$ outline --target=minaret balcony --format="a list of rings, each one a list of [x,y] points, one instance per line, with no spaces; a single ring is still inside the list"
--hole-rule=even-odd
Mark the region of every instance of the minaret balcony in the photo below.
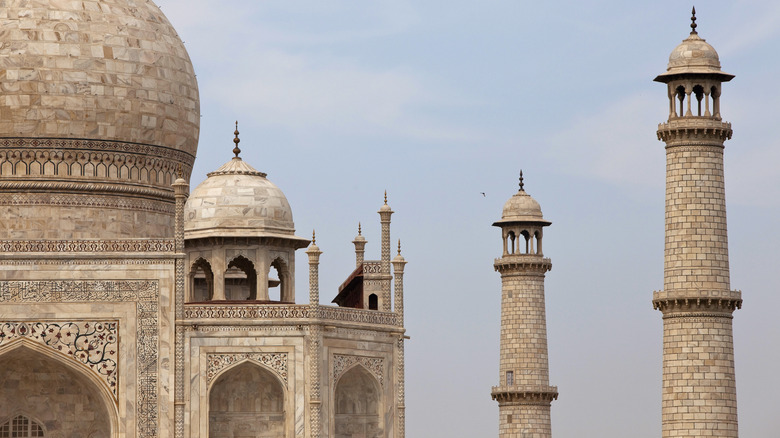
[[[738,290],[692,290],[656,291],[653,294],[653,305],[654,309],[659,310],[665,313],[682,312],[693,312],[726,313],[730,314],[734,311],[741,308],[742,304],[742,293]]]
[[[495,270],[501,273],[508,272],[526,272],[543,274],[551,270],[552,266],[551,259],[535,254],[507,254],[500,258],[494,260],[494,266]]]
[[[657,134],[658,139],[666,142],[677,140],[681,140],[698,138],[699,139],[703,138],[712,139],[720,142],[722,147],[722,142],[731,138],[733,131],[729,122],[723,122],[720,118],[708,117],[689,116],[687,117],[679,117],[670,119],[668,122],[659,124]]]
[[[553,400],[557,400],[558,396],[558,387],[546,385],[542,386],[522,385],[513,385],[511,386],[494,386],[491,393],[492,399],[498,401],[500,405],[510,404],[531,405],[544,405],[548,406]]]

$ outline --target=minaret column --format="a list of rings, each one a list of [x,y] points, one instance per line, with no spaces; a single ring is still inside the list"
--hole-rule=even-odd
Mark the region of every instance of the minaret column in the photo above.
[[[397,392],[397,415],[396,438],[405,438],[405,367],[404,346],[405,336],[401,333],[398,337],[396,346],[397,378],[398,385]],[[394,292],[395,292],[394,303],[394,310],[397,316],[397,320],[396,325],[403,327],[404,323],[403,290],[403,278],[406,261],[401,255],[400,239],[398,245],[398,254],[392,261],[395,279]]]
[[[694,14],[692,20],[690,36],[672,52],[667,71],[654,79],[667,84],[669,93],[685,84],[688,101],[687,117],[673,118],[659,125],[657,135],[666,145],[665,245],[664,254],[664,290],[653,293],[653,307],[663,313],[662,438],[724,437],[738,438],[736,386],[732,324],[734,311],[742,305],[741,291],[730,290],[729,265],[723,162],[724,142],[732,137],[731,124],[720,120],[718,99],[720,84],[731,80],[734,76],[721,71],[717,52],[697,34]],[[695,115],[690,112],[691,90],[712,92],[714,116],[709,115],[709,105]],[[698,53],[696,57],[685,57],[689,53]]]
[[[384,205],[379,210],[381,226],[381,271],[382,275],[381,286],[381,294],[379,310],[386,312],[391,312],[391,287],[392,277],[390,271],[390,255],[391,251],[390,246],[390,231],[391,215],[394,213],[387,203],[387,195],[385,191]]]
[[[549,376],[544,281],[546,272],[551,269],[551,261],[530,245],[527,252],[504,253],[502,257],[495,260],[494,267],[501,275],[502,282],[499,385],[492,388],[492,398],[499,402],[499,438],[517,438],[524,437],[551,438],[551,402],[558,397],[557,387],[549,386]],[[502,237],[511,231],[525,230],[533,241],[535,231],[551,223],[543,218],[539,204],[524,191],[521,174],[520,190],[505,204],[502,219],[492,225],[502,227]]]
[[[355,245],[356,261],[356,268],[362,265],[364,261],[365,248],[367,241],[363,235],[362,237],[362,228],[359,222],[359,231],[357,237],[351,242]]]

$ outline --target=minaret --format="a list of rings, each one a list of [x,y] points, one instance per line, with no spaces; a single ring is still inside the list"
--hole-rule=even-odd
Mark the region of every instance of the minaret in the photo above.
[[[543,227],[552,224],[543,218],[540,205],[524,191],[523,176],[520,172],[520,190],[505,203],[501,219],[492,225],[502,228],[503,256],[494,262],[495,270],[501,274],[502,291],[499,386],[492,388],[492,398],[499,402],[499,438],[519,438],[523,437],[544,438],[551,437],[550,404],[558,396],[557,387],[549,386],[549,381],[544,286],[545,273],[551,269],[551,261],[542,254]]]
[[[670,55],[667,71],[654,79],[667,85],[669,104],[669,120],[658,127],[658,138],[666,143],[667,166],[666,173],[664,290],[653,293],[653,307],[663,312],[663,362],[662,437],[738,437],[737,408],[732,330],[732,313],[742,304],[741,293],[730,288],[723,163],[724,142],[732,136],[731,124],[722,121],[720,110],[721,85],[735,76],[722,72],[717,51],[697,35],[694,9],[690,35]]]
[[[391,287],[392,277],[390,271],[391,262],[390,257],[391,252],[390,233],[391,215],[394,213],[387,203],[387,193],[385,190],[384,199],[384,203],[378,212],[380,216],[381,230],[381,271],[382,275],[381,284],[381,289],[380,304],[379,310],[387,312],[391,312]]]

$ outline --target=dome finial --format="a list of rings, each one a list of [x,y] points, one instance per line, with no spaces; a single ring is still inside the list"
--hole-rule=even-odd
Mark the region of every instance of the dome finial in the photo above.
[[[692,22],[690,26],[692,30],[691,29],[691,34],[697,34],[696,27],[697,27],[696,20],[696,14],[695,7],[696,6],[692,7],[692,15],[691,20]]]
[[[385,189],[384,194],[384,204],[387,205],[387,192]]]
[[[520,191],[524,191],[524,182],[523,173],[521,169],[519,179],[519,185]]]
[[[312,245],[316,245],[316,230],[313,229],[312,238]]]
[[[358,234],[358,235],[362,235],[362,226],[360,222],[359,221]]]
[[[235,158],[239,158],[239,155],[241,151],[239,147],[238,146],[240,142],[239,135],[238,127],[238,123],[237,121],[235,122],[236,128],[234,132],[235,137],[233,141],[235,145],[233,152],[235,154]]]
[[[401,242],[399,238],[398,240],[398,254],[400,257],[401,253]]]

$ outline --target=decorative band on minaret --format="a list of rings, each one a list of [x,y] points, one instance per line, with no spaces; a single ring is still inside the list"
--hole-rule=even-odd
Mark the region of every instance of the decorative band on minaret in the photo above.
[[[741,292],[730,290],[729,265],[723,163],[724,142],[732,137],[731,125],[721,119],[721,85],[735,77],[722,71],[716,50],[697,35],[694,9],[690,34],[670,55],[667,71],[654,79],[667,85],[669,104],[669,120],[658,127],[658,139],[666,142],[666,171],[664,289],[653,293],[653,307],[663,312],[663,362],[662,437],[738,437],[737,409],[732,328],[733,311],[742,306]]]
[[[558,395],[557,387],[549,386],[549,375],[546,326],[544,284],[545,273],[551,269],[551,261],[543,256],[542,245],[543,228],[552,223],[544,219],[539,204],[524,191],[522,171],[520,177],[520,190],[504,205],[502,219],[492,224],[502,229],[503,249],[502,257],[495,260],[494,267],[501,275],[502,283],[499,385],[492,388],[492,398],[499,402],[499,437],[512,438],[524,436],[542,438],[551,437],[550,404]]]

